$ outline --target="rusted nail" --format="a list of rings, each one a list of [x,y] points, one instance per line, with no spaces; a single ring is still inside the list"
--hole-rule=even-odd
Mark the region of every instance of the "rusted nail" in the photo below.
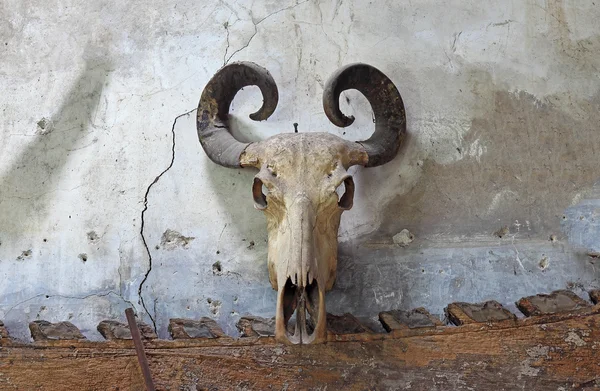
[[[132,308],[127,308],[125,311],[126,316],[129,326],[136,351],[137,357],[143,374],[146,387],[147,391],[155,391],[155,389],[151,375],[147,359],[145,353],[141,338],[140,332],[138,328],[134,313]]]

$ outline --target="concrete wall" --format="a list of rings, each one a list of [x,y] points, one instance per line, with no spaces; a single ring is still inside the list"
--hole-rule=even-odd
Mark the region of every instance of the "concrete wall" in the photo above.
[[[130,304],[165,337],[168,318],[211,316],[230,332],[241,314],[274,316],[275,298],[266,271],[266,226],[263,214],[253,209],[250,191],[253,171],[222,168],[208,161],[196,138],[194,111],[203,87],[220,66],[236,60],[253,60],[269,69],[278,83],[281,98],[275,114],[265,123],[254,123],[246,117],[262,102],[256,87],[243,90],[233,103],[234,128],[248,141],[291,130],[296,121],[301,132],[326,131],[355,140],[368,137],[373,128],[369,104],[355,91],[345,93],[342,110],[358,118],[354,126],[338,130],[323,115],[321,96],[324,80],[342,64],[361,61],[377,66],[394,81],[404,97],[410,135],[399,157],[379,168],[352,168],[357,188],[354,208],[343,215],[340,231],[340,260],[337,285],[327,298],[329,312],[372,317],[380,310],[423,306],[440,315],[448,302],[494,299],[510,306],[521,296],[568,287],[578,293],[600,286],[600,262],[586,253],[600,250],[600,186],[593,187],[600,177],[600,76],[600,36],[598,30],[600,4],[591,0],[475,1],[210,1],[5,1],[0,3],[0,140],[0,316],[14,336],[28,338],[27,320],[73,320],[89,338],[100,338],[94,327],[103,318],[123,318],[123,310]],[[405,227],[417,237],[407,248],[395,246],[390,238]]]

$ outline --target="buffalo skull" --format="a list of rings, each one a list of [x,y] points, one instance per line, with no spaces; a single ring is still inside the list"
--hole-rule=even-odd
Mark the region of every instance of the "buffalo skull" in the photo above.
[[[244,87],[252,85],[260,87],[263,98],[263,106],[249,117],[257,121],[266,120],[275,110],[278,100],[278,92],[275,81],[267,70],[253,63],[241,62],[227,65],[219,70],[208,83],[202,93],[197,112],[197,129],[200,142],[208,157],[215,163],[232,168],[253,167],[259,170],[254,179],[252,190],[255,206],[266,214],[268,233],[268,269],[272,287],[277,290],[276,337],[279,341],[298,344],[325,342],[327,338],[325,300],[325,292],[331,289],[335,281],[337,261],[337,235],[342,211],[352,208],[354,191],[353,179],[347,171],[350,166],[359,165],[370,167],[381,165],[393,159],[398,151],[406,130],[404,107],[400,94],[390,79],[374,67],[364,64],[353,64],[341,68],[329,79],[324,89],[323,104],[325,113],[332,123],[340,127],[346,127],[353,123],[354,118],[345,116],[339,109],[339,98],[342,91],[355,88],[366,97],[374,111],[375,131],[366,141],[352,142],[328,133],[289,133],[279,134],[260,142],[244,143],[238,141],[229,133],[228,116],[230,105],[237,92]],[[295,323],[290,321],[295,311]],[[339,195],[341,186],[345,192]]]

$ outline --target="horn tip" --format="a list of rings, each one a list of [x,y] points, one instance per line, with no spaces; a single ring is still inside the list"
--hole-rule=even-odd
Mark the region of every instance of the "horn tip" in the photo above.
[[[249,117],[251,119],[254,121],[262,121],[267,119],[269,117],[260,112],[262,111],[257,111],[257,112],[250,114]]]

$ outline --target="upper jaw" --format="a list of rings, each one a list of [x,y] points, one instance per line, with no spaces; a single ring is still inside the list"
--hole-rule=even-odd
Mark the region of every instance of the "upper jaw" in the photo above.
[[[278,341],[288,344],[302,344],[321,343],[326,342],[327,337],[326,322],[326,313],[324,295],[324,285],[315,279],[310,282],[306,286],[294,285],[289,277],[283,283],[279,283],[276,318],[276,325],[275,336]],[[294,322],[290,322],[294,313],[296,314]]]

